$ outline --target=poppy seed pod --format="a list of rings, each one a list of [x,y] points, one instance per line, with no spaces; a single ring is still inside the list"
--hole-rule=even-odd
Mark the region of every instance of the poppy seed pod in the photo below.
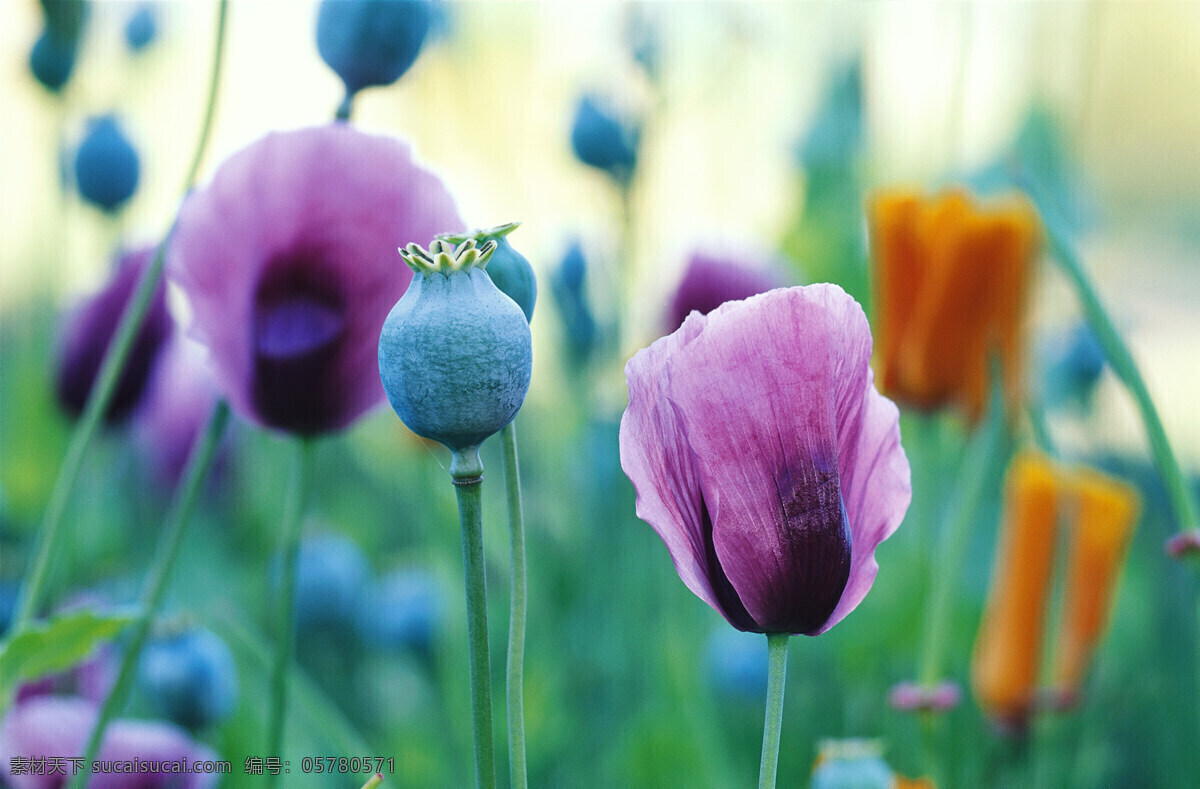
[[[439,442],[456,452],[473,448],[508,424],[520,409],[529,385],[532,362],[531,336],[528,323],[519,306],[497,288],[482,268],[497,246],[492,240],[479,247],[470,239],[456,248],[438,238],[428,252],[413,243],[400,252],[405,261],[417,273],[407,291],[385,319],[379,343],[379,371],[388,399],[401,420],[417,435]]]
[[[507,236],[518,227],[520,223],[510,223],[484,230],[477,230],[467,234],[441,234],[437,237],[456,246],[472,238],[478,246],[492,239],[497,245],[487,262],[485,271],[497,287],[520,307],[526,316],[527,321],[531,321],[537,297],[537,281],[531,265],[528,260],[509,243]]]
[[[235,708],[238,694],[238,678],[235,660],[227,644],[210,629],[196,628],[168,635],[150,642],[141,658],[138,679],[142,691],[159,714],[192,731],[199,731],[229,716]]]
[[[127,202],[134,194],[138,185],[140,170],[138,155],[113,115],[106,115],[91,119],[88,123],[87,131],[75,155],[74,166],[75,179],[81,196],[88,202],[111,214]]]
[[[46,28],[39,37],[31,50],[29,65],[34,78],[49,91],[53,93],[59,93],[69,80],[74,68],[77,57],[77,43],[63,38]]]
[[[316,35],[319,54],[343,81],[349,96],[366,87],[390,85],[399,79],[415,62],[433,20],[432,3],[427,0],[323,0],[319,8]]]
[[[588,94],[581,97],[576,109],[571,132],[571,144],[576,157],[585,164],[607,172],[619,181],[628,181],[637,163],[637,152],[640,130],[620,117],[615,108],[599,96]]]
[[[147,2],[139,5],[127,21],[124,30],[124,36],[126,45],[131,52],[137,53],[141,52],[151,45],[157,36],[158,31],[157,8],[151,3]]]

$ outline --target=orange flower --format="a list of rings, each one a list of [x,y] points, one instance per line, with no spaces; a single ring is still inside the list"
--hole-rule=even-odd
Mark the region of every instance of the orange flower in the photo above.
[[[988,602],[976,643],[972,669],[972,683],[979,705],[993,717],[1019,727],[1033,707],[1039,666],[1043,625],[1053,566],[1060,483],[1055,469],[1046,458],[1032,453],[1017,457],[1009,471],[1005,495],[1006,506],[1000,533],[1000,542]]]
[[[1101,474],[1087,471],[1078,474],[1075,480],[1076,511],[1064,594],[1063,609],[1054,674],[1056,688],[1062,699],[1069,702],[1076,698],[1096,647],[1107,625],[1115,594],[1116,583],[1140,510],[1138,493],[1133,487]]]
[[[1040,238],[1039,219],[1029,202],[1019,197],[987,209],[976,207],[967,193],[953,190],[929,199],[914,193],[895,191],[878,194],[869,202],[868,213],[874,265],[878,365],[883,393],[902,402],[925,410],[956,403],[974,420],[981,414],[986,397],[989,354],[1000,354],[1010,401],[1019,399],[1022,370],[1021,355],[1026,294]]]
[[[979,705],[992,717],[1014,728],[1023,727],[1037,700],[1044,623],[1049,611],[1059,519],[1062,515],[1069,542],[1062,611],[1054,659],[1057,700],[1068,703],[1076,699],[1094,651],[1103,634],[1112,605],[1118,575],[1139,510],[1137,492],[1128,485],[1089,469],[1060,470],[1047,457],[1027,452],[1015,459],[1008,475],[999,547],[988,602],[976,642],[971,679]]]

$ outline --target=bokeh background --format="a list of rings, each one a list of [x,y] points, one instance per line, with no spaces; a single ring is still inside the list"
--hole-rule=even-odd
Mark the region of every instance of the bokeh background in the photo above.
[[[531,782],[537,786],[747,786],[756,767],[763,709],[754,651],[731,669],[711,640],[730,628],[679,583],[662,543],[634,515],[632,489],[619,469],[615,427],[625,404],[623,360],[665,332],[664,313],[693,250],[774,263],[791,285],[833,279],[870,306],[862,198],[878,186],[980,183],[1032,127],[1082,216],[1079,251],[1138,361],[1185,467],[1200,465],[1200,352],[1200,145],[1200,4],[1112,2],[955,4],[444,2],[439,29],[398,84],[362,93],[353,120],[361,129],[403,137],[446,182],[470,225],[524,222],[513,238],[544,284],[534,321],[534,382],[520,419],[531,589],[526,704]],[[860,609],[826,635],[792,643],[780,784],[805,786],[821,737],[879,737],[888,762],[903,775],[924,774],[931,741],[944,785],[1188,786],[1198,771],[1195,585],[1188,568],[1164,559],[1161,542],[1174,531],[1133,404],[1107,370],[1086,409],[1051,409],[1048,426],[1065,456],[1117,470],[1141,486],[1146,501],[1107,639],[1077,711],[1039,720],[1031,746],[998,736],[969,696],[924,738],[921,719],[888,707],[888,688],[915,675],[929,574],[956,573],[946,673],[964,685],[993,555],[1000,504],[995,489],[977,515],[965,567],[932,568],[928,551],[940,492],[916,490],[911,517],[879,551],[880,578]],[[135,57],[121,37],[134,3],[94,3],[75,74],[63,95],[51,95],[29,76],[28,54],[42,23],[36,2],[5,0],[0,36],[5,113],[0,144],[0,583],[19,580],[72,426],[52,398],[53,361],[62,314],[104,281],[116,246],[156,241],[170,225],[200,123],[216,14],[212,3],[154,3],[159,37]],[[396,786],[465,786],[471,769],[461,568],[454,500],[443,451],[422,444],[384,407],[343,436],[319,443],[308,534],[336,533],[363,552],[349,595],[364,609],[380,606],[370,579],[417,567],[433,575],[429,647],[377,644],[357,620],[301,634],[300,657],[307,675],[287,750],[296,756],[343,753],[352,742],[397,759]],[[210,626],[231,645],[241,686],[233,712],[196,735],[235,764],[226,786],[258,786],[238,768],[263,738],[272,553],[287,471],[283,442],[237,424],[171,584],[169,621]],[[315,51],[315,3],[233,2],[225,67],[202,183],[223,159],[268,132],[328,122],[343,88]],[[54,601],[87,592],[126,602],[148,562],[167,497],[122,432],[108,431],[94,448],[69,511],[72,551],[52,577]],[[87,116],[116,111],[142,159],[138,193],[116,221],[85,205],[60,176],[63,153],[78,144]],[[855,62],[862,76],[855,167],[836,217],[813,207],[817,183],[801,152],[829,108],[830,86]],[[627,193],[573,156],[569,135],[577,101],[586,90],[604,92],[644,123],[636,173]],[[1029,367],[1035,386],[1047,387],[1049,360],[1080,317],[1074,294],[1052,265],[1041,266],[1031,296]],[[508,553],[498,448],[485,447],[485,497],[495,688],[502,688]],[[548,283],[575,240],[587,256],[590,299],[603,338],[587,360],[574,357]],[[967,428],[949,416],[933,457],[910,452],[914,465],[953,467]],[[637,35],[657,42],[651,72],[632,56]],[[287,785],[349,786],[343,782],[294,777]],[[128,715],[154,716],[143,694]]]

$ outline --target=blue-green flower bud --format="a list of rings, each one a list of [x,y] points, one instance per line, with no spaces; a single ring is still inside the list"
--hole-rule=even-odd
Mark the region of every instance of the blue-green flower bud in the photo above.
[[[506,237],[521,224],[513,222],[488,229],[478,230],[462,234],[442,234],[437,237],[456,246],[470,239],[481,245],[490,240],[495,241],[497,246],[486,263],[486,272],[497,287],[520,306],[527,320],[531,321],[537,297],[537,284],[535,274],[529,261],[510,244]]]
[[[529,385],[532,361],[531,336],[528,323],[519,306],[497,288],[482,268],[497,246],[493,240],[478,246],[472,238],[455,247],[437,238],[428,252],[413,243],[400,252],[405,261],[416,273],[407,291],[387,317],[381,333],[378,356],[382,382],[390,402],[399,417],[416,434],[443,444],[455,452],[471,449],[509,423],[520,409]]]

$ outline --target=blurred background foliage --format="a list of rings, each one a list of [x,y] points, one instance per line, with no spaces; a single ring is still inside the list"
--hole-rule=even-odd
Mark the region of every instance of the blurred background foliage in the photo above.
[[[525,222],[512,240],[532,262],[546,293],[569,305],[579,271],[559,266],[575,242],[586,260],[587,319],[544,301],[534,319],[534,384],[519,420],[529,548],[529,621],[525,710],[532,786],[748,786],[760,747],[762,699],[753,667],[710,657],[735,653],[708,643],[729,627],[681,585],[657,536],[634,516],[633,491],[620,470],[615,432],[625,398],[622,362],[663,332],[664,313],[691,251],[714,247],[781,264],[789,284],[835,280],[871,309],[863,198],[878,185],[967,183],[987,193],[1018,160],[1069,213],[1088,265],[1141,365],[1184,464],[1200,464],[1200,419],[1196,418],[1200,203],[1200,4],[1089,2],[1066,4],[603,3],[443,2],[441,27],[398,85],[366,91],[356,107],[356,126],[409,139],[421,160],[445,179],[470,225]],[[897,772],[921,775],[933,748],[945,786],[1188,786],[1200,771],[1194,579],[1161,553],[1173,525],[1127,394],[1067,341],[1079,319],[1075,296],[1048,265],[1032,290],[1031,380],[1049,403],[1049,429],[1066,457],[1100,465],[1138,484],[1146,501],[1105,644],[1075,713],[1040,717],[1027,743],[996,736],[970,698],[932,727],[887,705],[889,687],[914,676],[929,576],[955,572],[946,674],[965,684],[995,547],[998,483],[978,508],[965,567],[934,567],[929,546],[966,439],[961,420],[905,413],[902,423],[914,472],[914,504],[901,530],[879,549],[880,577],[859,610],[820,639],[797,639],[792,648],[780,770],[784,785],[804,785],[823,737],[878,737]],[[134,4],[94,3],[71,83],[54,96],[28,76],[27,56],[42,24],[37,3],[9,1],[0,35],[7,112],[0,152],[0,590],[12,597],[71,429],[52,397],[53,361],[62,311],[102,282],[117,243],[153,242],[170,224],[199,123],[215,14],[208,3],[157,4],[158,41],[133,57],[120,37]],[[298,689],[288,754],[394,754],[397,786],[466,786],[470,779],[470,741],[459,543],[445,453],[416,439],[384,408],[318,448],[307,535],[336,533],[357,547],[347,609],[301,633],[299,657],[311,682]],[[287,471],[281,440],[237,424],[200,508],[171,588],[167,626],[204,625],[230,645],[241,687],[231,714],[197,733],[235,766],[224,786],[258,786],[239,766],[263,739],[273,548]],[[231,8],[226,71],[205,172],[267,131],[323,123],[334,114],[342,86],[315,53],[315,4],[244,0]],[[96,442],[68,512],[72,549],[52,575],[55,602],[90,590],[115,603],[129,601],[151,554],[167,496],[120,429]],[[117,219],[94,211],[63,185],[64,155],[80,142],[87,116],[117,111],[142,158],[141,185]],[[575,160],[569,136],[578,99],[593,90],[642,123],[635,176],[625,185]],[[383,643],[381,623],[360,626],[383,595],[372,579],[419,567],[437,593],[427,644]],[[508,553],[498,445],[484,450],[494,688],[502,687]],[[1079,369],[1091,380],[1083,404],[1065,405]],[[288,786],[349,786],[294,774]],[[158,715],[144,691],[128,714]]]

